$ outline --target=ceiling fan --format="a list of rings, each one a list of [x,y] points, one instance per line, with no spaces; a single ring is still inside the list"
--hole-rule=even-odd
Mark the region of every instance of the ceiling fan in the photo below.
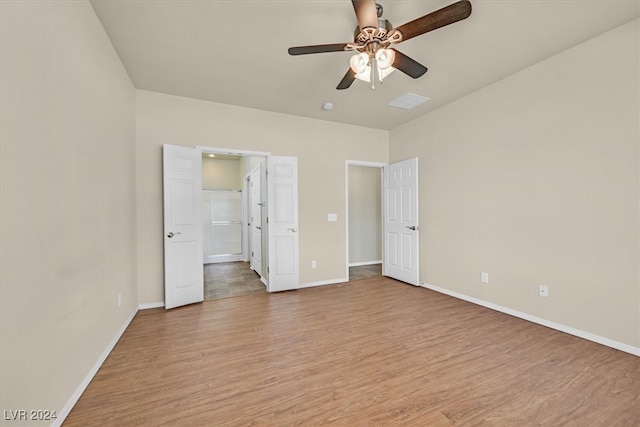
[[[471,3],[467,0],[462,0],[421,17],[395,28],[386,19],[382,18],[382,7],[373,0],[352,0],[353,5],[358,22],[353,43],[341,43],[292,47],[287,50],[290,55],[299,55],[343,51],[353,51],[358,52],[350,59],[350,68],[337,86],[337,90],[348,89],[357,78],[371,83],[374,90],[376,78],[382,83],[383,78],[394,70],[397,69],[415,79],[423,75],[427,71],[426,67],[390,46],[467,18],[471,13]]]

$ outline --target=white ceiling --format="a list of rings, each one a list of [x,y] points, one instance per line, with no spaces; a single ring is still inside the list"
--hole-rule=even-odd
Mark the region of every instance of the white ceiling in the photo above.
[[[125,66],[136,88],[193,98],[381,129],[390,129],[611,29],[637,18],[640,14],[640,2],[635,0],[472,0],[472,15],[467,19],[396,45],[397,49],[429,68],[425,75],[415,80],[397,71],[373,91],[366,82],[357,81],[347,90],[339,91],[335,88],[347,70],[351,53],[343,52],[298,56],[288,56],[287,48],[293,46],[350,42],[357,23],[351,2],[347,0],[91,0],[96,12]],[[397,26],[450,4],[454,0],[378,0],[384,8],[384,17]],[[429,97],[430,101],[410,111],[389,107],[387,103],[408,92]],[[321,106],[328,101],[335,103],[335,109],[326,112]]]

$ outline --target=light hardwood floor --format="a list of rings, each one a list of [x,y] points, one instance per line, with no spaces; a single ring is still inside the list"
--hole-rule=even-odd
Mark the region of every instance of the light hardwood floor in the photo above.
[[[66,420],[64,426],[237,426],[254,425],[275,426],[332,424],[336,425],[501,426],[640,426],[640,358],[513,317],[427,290],[382,277],[343,284],[275,294],[256,294],[210,301],[169,311],[154,309],[139,312]]]

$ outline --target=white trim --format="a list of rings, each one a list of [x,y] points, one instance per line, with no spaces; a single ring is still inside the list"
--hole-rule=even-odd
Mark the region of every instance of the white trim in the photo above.
[[[378,260],[374,261],[369,261],[361,262],[351,263],[347,266],[352,267],[362,266],[371,265],[382,264],[382,260]]]
[[[351,165],[355,166],[374,167],[381,168],[389,164],[388,163],[378,162],[359,161],[355,160],[347,160],[345,161],[347,166]]]
[[[100,368],[117,343],[139,310],[136,308],[129,316],[100,356],[94,365],[74,392],[65,405],[57,414],[57,418],[51,423],[51,426],[61,426],[64,421],[93,378]]]
[[[382,168],[389,163],[374,162],[351,160],[345,160],[345,211],[345,221],[346,261],[345,277],[346,277],[348,282],[349,274],[349,267],[353,265],[349,263],[349,172],[349,166],[359,166],[380,168],[381,174],[381,193],[382,191]],[[381,251],[384,253],[384,243]],[[383,206],[381,205],[380,209],[382,210]]]
[[[515,310],[449,290],[421,282],[419,286],[444,294],[469,302],[507,314],[538,324],[603,345],[634,355],[640,356],[640,347],[636,347],[588,332],[584,331],[535,316]]]
[[[141,310],[156,308],[165,307],[165,303],[164,301],[161,301],[157,302],[143,303],[139,304],[138,309]]]
[[[208,153],[221,154],[243,156],[247,156],[266,157],[272,154],[269,152],[264,152],[245,150],[226,148],[213,147],[205,146],[195,146],[196,149],[203,153]]]
[[[248,193],[249,189],[248,183],[250,178],[251,172],[250,172],[245,176],[243,178],[242,207],[242,221],[241,236],[242,244],[241,242],[242,252],[242,261],[246,262],[250,261],[249,252],[249,240],[250,230],[248,230],[249,218],[248,220],[249,197]]]
[[[229,254],[211,255],[207,255],[203,257],[203,265],[210,264],[221,263],[243,261],[243,256],[242,252],[237,254]],[[244,221],[242,225],[244,226]]]
[[[300,284],[299,285],[298,289],[314,287],[319,286],[331,285],[336,284],[349,282],[347,278],[338,278],[340,279],[327,280],[325,281],[311,282]]]

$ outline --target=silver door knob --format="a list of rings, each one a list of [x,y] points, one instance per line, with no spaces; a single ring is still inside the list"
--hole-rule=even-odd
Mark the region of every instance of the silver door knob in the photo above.
[[[418,229],[417,228],[416,226],[406,226],[406,228],[407,228],[414,231]]]
[[[178,235],[182,233],[180,232],[169,232],[167,235],[168,238],[171,238],[175,236],[176,235]]]
[[[293,232],[297,232],[297,229],[295,228],[289,228],[287,229]]]

